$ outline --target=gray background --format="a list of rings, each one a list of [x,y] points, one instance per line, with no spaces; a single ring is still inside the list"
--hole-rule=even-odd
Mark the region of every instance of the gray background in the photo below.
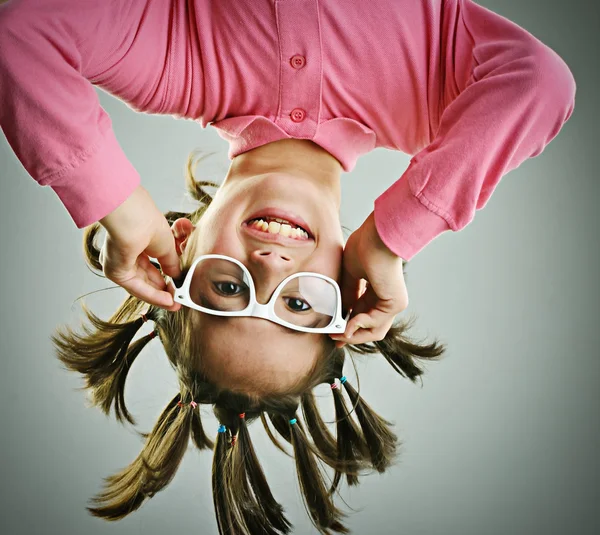
[[[404,445],[400,463],[383,476],[367,476],[358,489],[343,489],[343,496],[356,511],[347,524],[357,534],[445,535],[599,533],[598,498],[600,432],[597,418],[600,374],[598,312],[598,199],[597,154],[598,16],[585,0],[570,2],[481,0],[481,4],[518,23],[559,53],[570,67],[578,84],[575,114],[546,150],[503,178],[489,202],[464,231],[441,235],[409,263],[407,282],[410,304],[405,314],[419,315],[413,336],[429,341],[436,337],[449,345],[446,360],[428,366],[423,389],[395,375],[379,356],[360,359],[363,397],[380,413],[394,422]],[[133,461],[142,444],[131,431],[87,406],[80,377],[61,368],[48,338],[58,324],[75,324],[82,315],[73,301],[85,293],[113,285],[89,273],[82,259],[81,234],[50,189],[39,187],[22,168],[3,137],[0,141],[1,322],[0,427],[0,533],[5,534],[163,534],[168,532],[216,534],[210,484],[211,454],[190,448],[172,484],[123,521],[113,524],[89,516],[84,505],[100,488],[101,480]],[[116,135],[161,210],[193,208],[183,193],[183,168],[188,152],[198,147],[221,152],[198,171],[216,180],[227,170],[226,142],[194,122],[137,113],[98,89],[101,103],[111,116]],[[372,210],[372,201],[405,171],[408,156],[379,149],[361,158],[354,172],[343,175],[342,224],[355,229]],[[143,430],[149,430],[165,404],[178,390],[159,343],[151,343],[137,361],[129,379],[127,399]],[[269,444],[259,423],[251,429],[275,496],[283,503],[299,535],[314,532],[302,507],[291,461]],[[120,288],[88,296],[87,304],[106,319],[126,295]],[[329,418],[333,413],[326,386],[322,404]]]

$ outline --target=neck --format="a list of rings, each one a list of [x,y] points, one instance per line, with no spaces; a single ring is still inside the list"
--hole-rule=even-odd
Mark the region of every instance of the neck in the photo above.
[[[321,147],[310,140],[298,139],[282,139],[256,148],[239,155],[233,159],[227,175],[223,184],[225,186],[229,182],[267,173],[280,172],[301,177],[316,182],[325,195],[329,194],[334,199],[338,209],[341,201],[341,190],[340,177],[343,169],[339,161]]]

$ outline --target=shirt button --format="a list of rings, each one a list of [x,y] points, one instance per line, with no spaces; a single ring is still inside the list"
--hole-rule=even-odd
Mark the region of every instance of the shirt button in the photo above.
[[[300,69],[304,67],[306,63],[305,57],[301,55],[295,55],[291,58],[290,62],[293,68],[298,69]]]
[[[293,122],[300,122],[304,120],[306,115],[306,112],[302,109],[298,108],[294,108],[296,109],[293,109],[290,115]]]

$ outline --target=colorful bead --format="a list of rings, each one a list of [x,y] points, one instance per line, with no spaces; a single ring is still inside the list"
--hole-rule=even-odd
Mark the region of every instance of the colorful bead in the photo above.
[[[218,430],[218,433],[225,433],[226,431],[226,426],[222,425],[221,424]]]
[[[292,426],[293,425],[297,423],[297,419],[296,418],[292,418],[294,419],[289,420],[289,422]]]
[[[337,389],[338,387],[337,382],[336,384],[335,382],[331,384],[331,389],[334,390],[332,389]]]
[[[347,379],[346,376],[342,376],[340,379],[340,381],[343,385],[345,383]]]
[[[239,416],[240,419],[244,419],[245,417],[245,413],[240,413]]]
[[[197,407],[197,403],[195,401],[191,401],[190,404],[193,408],[196,408]]]

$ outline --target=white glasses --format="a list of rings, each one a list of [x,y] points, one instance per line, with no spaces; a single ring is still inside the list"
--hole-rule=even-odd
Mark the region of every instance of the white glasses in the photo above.
[[[342,305],[340,288],[336,281],[324,275],[312,272],[302,272],[293,274],[284,279],[277,287],[267,304],[257,303],[255,285],[249,270],[239,260],[223,255],[212,254],[201,256],[195,260],[189,270],[181,287],[176,289],[174,301],[193,309],[213,315],[235,317],[253,317],[262,318],[297,331],[313,333],[344,333],[347,321],[342,315]]]

